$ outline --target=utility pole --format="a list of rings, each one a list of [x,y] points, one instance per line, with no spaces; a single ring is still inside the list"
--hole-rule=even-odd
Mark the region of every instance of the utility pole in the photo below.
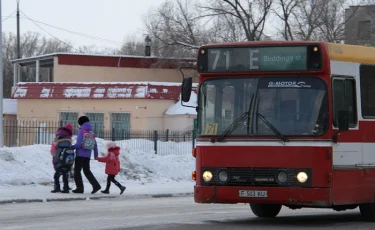
[[[20,22],[19,17],[20,19],[19,8],[19,0],[17,0],[17,59],[20,59],[21,58],[20,43]]]
[[[4,117],[3,112],[3,79],[4,81],[3,74],[3,52],[2,31],[2,23],[0,23],[0,112],[1,116],[0,123],[0,148],[3,148],[4,135],[3,128]],[[0,20],[2,17],[2,9],[1,4],[2,0],[0,0]]]

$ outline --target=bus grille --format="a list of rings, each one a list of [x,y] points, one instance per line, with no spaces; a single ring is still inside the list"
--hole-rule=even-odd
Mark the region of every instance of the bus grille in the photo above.
[[[296,183],[296,173],[297,173],[295,169],[275,168],[224,168],[228,173],[229,179],[225,182],[221,182],[218,175],[221,170],[224,170],[219,168],[220,169],[210,169],[213,174],[213,180],[209,184],[216,185],[251,186],[291,186]],[[288,180],[284,183],[280,183],[277,179],[277,175],[280,171],[284,171],[288,176]]]

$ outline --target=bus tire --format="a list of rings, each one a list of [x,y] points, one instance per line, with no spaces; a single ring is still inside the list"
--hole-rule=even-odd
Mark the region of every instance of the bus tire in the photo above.
[[[365,204],[360,204],[359,207],[361,215],[364,219],[364,220],[368,221],[375,222],[375,203],[367,203]]]
[[[250,204],[251,209],[254,214],[258,217],[265,218],[272,218],[276,217],[279,213],[282,207],[282,205],[276,204]]]

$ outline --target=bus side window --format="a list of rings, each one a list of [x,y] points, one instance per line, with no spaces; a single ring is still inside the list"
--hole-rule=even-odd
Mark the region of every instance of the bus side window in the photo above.
[[[347,110],[349,113],[349,123],[351,127],[355,127],[357,123],[357,113],[356,102],[355,81],[351,78],[346,78],[341,77],[337,78],[333,78],[333,123],[336,128],[337,126],[337,116],[339,110]]]

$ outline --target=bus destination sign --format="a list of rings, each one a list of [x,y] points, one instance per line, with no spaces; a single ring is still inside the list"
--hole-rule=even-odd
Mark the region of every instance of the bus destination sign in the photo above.
[[[200,52],[198,61],[199,71],[204,72],[248,72],[271,71],[297,71],[316,70],[321,68],[320,50],[314,45],[314,52],[312,51],[311,46],[284,46],[282,47],[231,47],[209,48],[204,51],[206,52]],[[314,62],[312,66],[309,63],[309,59]]]

